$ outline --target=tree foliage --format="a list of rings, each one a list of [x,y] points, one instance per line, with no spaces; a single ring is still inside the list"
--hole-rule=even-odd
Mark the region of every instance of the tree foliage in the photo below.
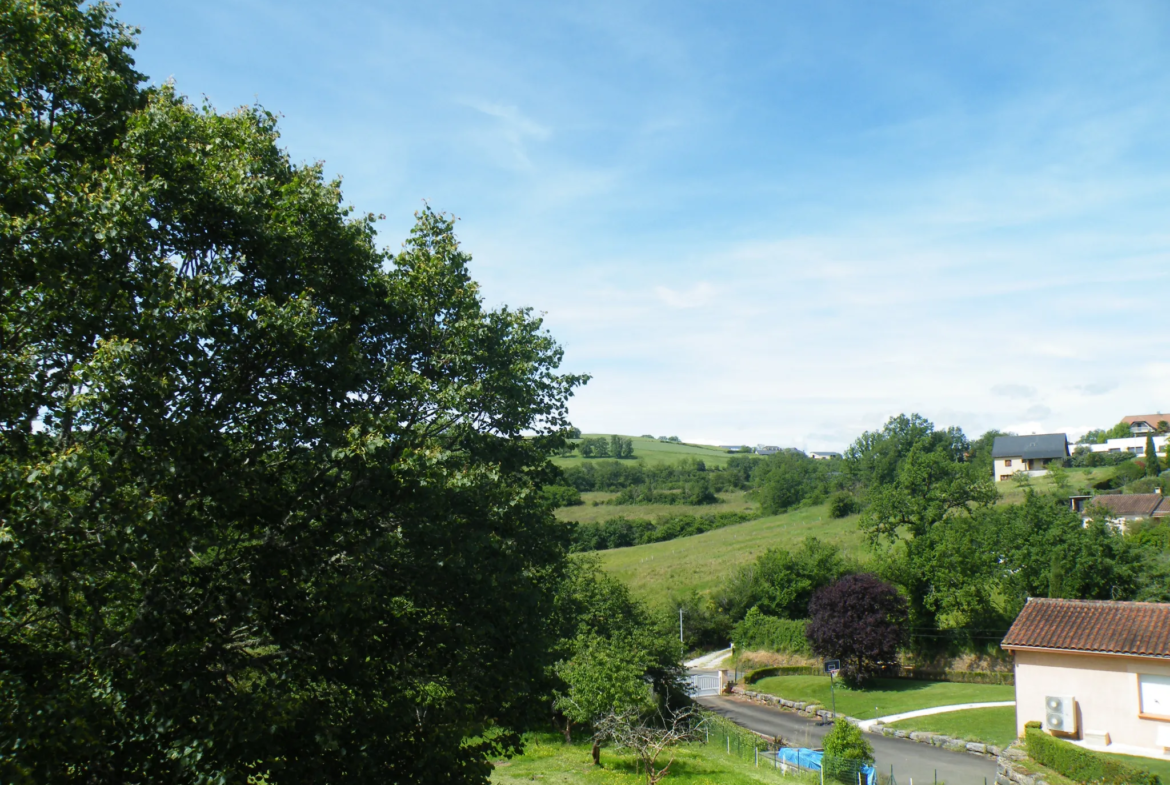
[[[225,114],[193,107],[169,87],[144,89],[131,61],[132,39],[104,5],[46,1],[1,3],[4,137],[0,283],[0,588],[5,613],[0,623],[0,758],[5,782],[240,782],[265,775],[275,782],[463,782],[487,780],[488,757],[514,748],[535,698],[545,693],[555,640],[548,624],[568,533],[537,492],[555,476],[545,456],[560,443],[567,398],[583,378],[556,373],[561,351],[528,310],[485,310],[447,217],[424,208],[400,254],[390,256],[374,247],[373,215],[351,216],[319,166],[293,166],[278,146],[275,117],[256,107]]]
[[[883,668],[897,662],[897,651],[906,639],[907,603],[895,588],[871,574],[848,575],[839,581],[818,591],[810,602],[810,619],[805,631],[815,653],[822,656],[842,660],[842,678],[853,684],[862,684],[881,672]]]

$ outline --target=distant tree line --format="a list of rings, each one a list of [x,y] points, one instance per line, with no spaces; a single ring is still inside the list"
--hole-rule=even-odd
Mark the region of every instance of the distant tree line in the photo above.
[[[703,533],[728,526],[743,523],[756,517],[752,513],[722,512],[704,515],[672,515],[657,519],[629,518],[621,516],[600,522],[578,523],[573,526],[571,551],[576,552],[597,551],[660,542]]]

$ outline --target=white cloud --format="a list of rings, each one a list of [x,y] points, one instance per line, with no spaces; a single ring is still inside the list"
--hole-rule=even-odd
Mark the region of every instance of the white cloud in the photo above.
[[[699,282],[689,288],[678,290],[662,286],[654,286],[654,291],[659,300],[676,309],[690,309],[702,307],[710,304],[714,298],[716,293],[715,289],[709,282]]]

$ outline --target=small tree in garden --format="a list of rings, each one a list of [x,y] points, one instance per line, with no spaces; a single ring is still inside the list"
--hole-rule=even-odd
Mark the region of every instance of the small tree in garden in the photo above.
[[[675,749],[679,743],[697,740],[698,736],[696,722],[699,713],[693,706],[686,706],[668,714],[660,710],[655,712],[640,712],[635,710],[609,713],[596,721],[597,734],[613,741],[615,748],[632,750],[638,758],[640,767],[645,774],[647,785],[655,785],[667,776],[675,758]],[[659,765],[663,754],[667,756],[664,764]]]
[[[823,739],[824,755],[822,765],[826,776],[844,782],[856,782],[859,766],[873,764],[874,758],[872,746],[864,738],[859,728],[846,721],[837,721],[830,732]]]
[[[1146,476],[1151,477],[1156,477],[1160,474],[1161,468],[1153,440],[1152,435],[1147,435],[1145,450],[1145,462]]]
[[[595,765],[600,763],[600,744],[607,736],[600,724],[602,718],[615,716],[640,715],[650,711],[652,707],[649,688],[643,678],[651,664],[647,652],[626,636],[605,637],[591,635],[578,638],[573,657],[556,665],[557,673],[569,689],[556,697],[555,707],[566,716],[565,741],[571,741],[571,724],[593,724],[595,732],[592,752]]]
[[[806,634],[816,654],[842,660],[842,676],[849,684],[861,684],[879,673],[883,665],[895,662],[898,649],[905,641],[905,626],[907,622],[907,603],[894,587],[868,573],[848,576],[818,591],[810,603],[810,620],[806,628]]]

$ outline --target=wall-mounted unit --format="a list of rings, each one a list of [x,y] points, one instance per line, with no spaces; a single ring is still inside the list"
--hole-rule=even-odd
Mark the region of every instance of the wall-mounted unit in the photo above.
[[[1076,718],[1075,699],[1071,696],[1045,696],[1045,712],[1043,728],[1048,731],[1072,735],[1076,734]]]

